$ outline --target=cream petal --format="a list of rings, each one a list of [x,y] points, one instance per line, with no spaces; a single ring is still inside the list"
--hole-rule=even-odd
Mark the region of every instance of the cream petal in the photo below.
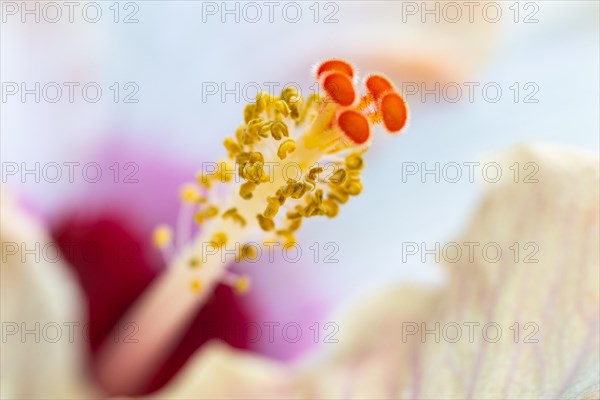
[[[550,145],[521,147],[495,158],[504,173],[501,181],[492,185],[466,233],[458,242],[492,243],[504,252],[499,261],[475,251],[474,262],[447,265],[450,276],[450,291],[439,312],[429,321],[456,322],[473,321],[498,324],[503,336],[496,342],[490,337],[476,339],[474,344],[462,340],[455,344],[442,340],[438,343],[427,342],[423,354],[423,373],[439,384],[423,386],[422,397],[437,396],[467,398],[556,398],[563,395],[581,373],[586,365],[598,365],[599,337],[599,234],[598,155]],[[443,366],[453,363],[454,359],[460,360],[460,373]],[[511,168],[521,168],[520,176],[516,180]],[[519,336],[515,332],[515,322],[519,322]]]
[[[414,378],[410,372],[415,353],[415,348],[404,343],[401,333],[404,325],[408,322],[422,319],[424,315],[430,314],[438,305],[443,292],[439,287],[421,288],[408,285],[401,286],[378,292],[352,307],[350,318],[340,324],[339,342],[333,355],[320,362],[309,363],[306,374],[298,380],[304,398],[328,398],[332,399],[373,398],[383,399],[394,398],[400,389],[409,386]],[[397,371],[403,371],[400,376]]]
[[[290,373],[282,366],[251,354],[236,350],[218,341],[213,341],[203,346],[188,362],[184,369],[162,390],[149,398],[164,399],[229,399],[234,398],[263,399],[274,399],[297,398],[294,392]]]
[[[445,265],[449,278],[447,287],[435,293],[415,288],[397,288],[366,302],[340,330],[353,332],[333,356],[304,378],[303,384],[307,394],[313,397],[347,398],[377,396],[383,398],[582,398],[593,397],[598,390],[599,372],[599,187],[598,156],[577,150],[547,145],[522,146],[493,158],[504,173],[499,182],[491,184],[467,231],[456,243],[478,243],[472,259],[463,256],[458,262]],[[494,251],[484,254],[481,250],[485,244],[502,249],[502,257],[496,261]],[[514,168],[522,169],[515,183]]]
[[[2,399],[69,398],[96,397],[95,392],[85,376],[83,362],[84,348],[80,308],[83,303],[81,295],[62,261],[53,261],[56,253],[48,247],[47,254],[43,249],[51,240],[40,224],[18,207],[3,186],[0,206],[1,214],[1,240],[2,246],[1,293],[2,348],[1,357],[1,395]],[[25,329],[32,331],[23,336]]]

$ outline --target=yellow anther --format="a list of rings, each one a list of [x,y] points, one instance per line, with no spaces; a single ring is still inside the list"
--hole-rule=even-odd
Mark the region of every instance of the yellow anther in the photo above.
[[[281,99],[286,102],[290,110],[290,115],[293,120],[298,120],[300,116],[303,100],[302,102],[302,97],[299,93],[297,89],[293,87],[287,87],[283,89],[281,95]]]
[[[296,231],[300,228],[302,224],[302,219],[300,215],[300,218],[295,218],[290,220],[290,223],[288,228],[291,232],[295,232]]]
[[[240,254],[241,259],[246,260],[255,260],[258,254],[256,246],[246,244],[244,245],[243,245],[241,249]]]
[[[273,139],[277,140],[277,141],[282,139],[283,138],[283,134],[282,130],[279,126],[279,125],[272,124],[269,126],[269,130]],[[277,124],[280,124],[282,122],[277,122]]]
[[[197,189],[195,185],[191,184],[187,184],[182,187],[180,194],[182,201],[186,203],[193,203],[198,202],[200,196]]]
[[[307,180],[306,183],[306,187],[307,187],[306,191],[311,191],[315,190],[316,186],[316,182]]]
[[[285,197],[290,197],[294,199],[298,199],[304,196],[305,193],[311,189],[309,185],[302,182],[298,182],[296,181],[290,180],[287,185],[282,192]]]
[[[234,217],[234,221],[235,221],[241,225],[242,227],[246,226],[247,222],[245,218],[241,215],[239,213]]]
[[[280,113],[283,117],[288,117],[290,114],[290,109],[288,105],[285,101],[281,100],[274,102],[274,107],[276,111],[276,112]]]
[[[309,217],[317,216],[321,215],[325,215],[325,210],[321,208],[322,200],[323,195],[322,190],[317,190],[314,196],[306,196],[307,204],[304,210],[304,216]]]
[[[279,210],[281,204],[278,197],[274,197],[270,196],[267,199],[268,204],[264,212],[264,217],[271,219],[275,217],[277,214]]]
[[[239,190],[240,197],[247,200],[252,198],[254,189],[256,188],[256,184],[252,182],[244,182],[240,187],[240,192]]]
[[[287,251],[289,248],[295,245],[297,241],[295,237],[291,232],[285,231],[280,231],[281,238],[281,242],[283,246],[283,249]]]
[[[292,180],[289,180],[287,184],[278,189],[276,193],[277,196],[284,199],[290,197],[293,190],[292,185],[291,187]]]
[[[337,170],[331,175],[329,179],[330,183],[337,185],[343,184],[346,179],[347,175],[347,174],[346,170],[342,168]]]
[[[274,221],[270,218],[268,218],[260,214],[257,214],[257,218],[259,225],[263,231],[271,231],[275,229],[275,225]]]
[[[153,240],[154,246],[160,249],[163,249],[170,245],[172,238],[172,231],[170,227],[166,225],[159,225],[154,229],[153,236]]]
[[[260,133],[264,125],[264,121],[260,118],[255,118],[247,123],[246,132],[247,136],[252,140],[256,140],[260,137]]]
[[[332,218],[338,215],[339,211],[339,206],[337,202],[330,198],[324,200],[323,201],[322,205],[325,211],[326,216],[330,218]]]
[[[278,198],[279,202],[281,205],[285,204],[286,200],[286,198],[281,192],[281,190],[278,190],[276,193],[276,197]]]
[[[310,169],[308,174],[306,178],[307,181],[314,184],[320,173],[323,172],[323,168],[321,167],[317,167]]]
[[[310,204],[305,208],[303,212],[304,216],[308,218],[311,217],[315,216],[316,206],[315,208],[314,204]]]
[[[229,137],[224,140],[224,146],[228,152],[229,153],[229,157],[233,158],[234,157],[238,154],[242,152],[242,147],[237,143],[235,139]]]
[[[289,154],[296,150],[296,145],[295,141],[291,139],[288,139],[283,142],[280,145],[277,152],[277,156],[282,160],[286,158],[287,154]]]
[[[213,218],[218,215],[219,211],[218,207],[213,205],[209,205],[205,210],[199,211],[195,214],[195,217],[198,224],[200,224],[204,223],[204,221],[208,219]]]
[[[352,180],[347,182],[344,186],[345,191],[350,195],[353,196],[359,195],[362,191],[363,187],[361,182],[356,180]]]
[[[227,243],[227,235],[223,232],[218,232],[214,234],[213,235],[210,244],[216,247],[217,248],[219,248],[223,246]]]
[[[250,153],[250,157],[249,161],[252,163],[264,163],[264,157],[262,153],[260,152],[256,152],[256,151]]]
[[[271,129],[274,123],[271,121],[266,123],[261,127],[261,128],[258,134],[262,138],[268,138],[271,134]]]
[[[341,204],[346,204],[349,198],[349,197],[347,193],[341,190],[332,190],[329,194],[329,198],[330,198],[336,201]]]
[[[238,165],[242,166],[247,163],[265,162],[264,161],[264,157],[262,153],[260,152],[243,152],[236,156],[235,161]]]
[[[207,207],[205,211],[205,217],[208,218],[212,218],[218,215],[219,211],[218,207],[213,205],[211,205]]]
[[[210,189],[212,185],[210,176],[201,172],[200,171],[197,175],[197,181],[199,184],[207,189]]]
[[[235,157],[235,162],[240,170],[242,169],[244,164],[250,161],[250,153],[246,152],[242,152]]]
[[[299,218],[305,217],[307,216],[305,212],[305,207],[304,207],[301,205],[296,205],[295,207],[295,211],[293,211],[287,214],[296,214],[296,213],[301,217]]]
[[[291,103],[290,106],[291,113],[290,115],[293,120],[298,120],[300,117],[301,103]]]
[[[285,123],[281,121],[278,121],[273,123],[270,127],[270,131],[272,135],[275,140],[279,140],[283,137],[289,137],[289,132],[288,127]]]
[[[241,295],[247,293],[250,287],[251,283],[250,279],[247,275],[238,276],[233,285],[233,288],[236,293],[236,294]]]
[[[257,94],[256,103],[256,113],[259,114],[267,110],[267,107],[274,101],[273,97],[269,94],[264,92],[260,92]]]
[[[283,88],[281,95],[282,100],[283,100],[289,105],[296,103],[298,103],[302,101],[302,97],[298,91],[297,88],[290,86]]]
[[[287,218],[291,220],[295,219],[302,218],[302,215],[297,211],[289,211],[286,215]]]
[[[257,106],[254,104],[247,104],[244,110],[244,122],[247,123],[253,119],[256,118],[257,114]]]
[[[262,125],[258,134],[261,138],[268,138],[270,135],[271,128],[273,124],[273,121],[270,121],[266,122]]]
[[[241,145],[245,143],[245,125],[241,125],[236,129],[235,133],[235,137],[237,141]]]
[[[243,165],[240,176],[250,182],[257,183],[264,182],[265,176],[268,180],[268,177],[264,171],[264,162],[248,162]]]
[[[361,176],[361,171],[359,170],[348,170],[347,173],[347,179],[355,180],[359,180]]]
[[[266,110],[267,106],[267,100],[265,97],[265,93],[261,92],[260,91],[257,95],[255,105],[256,115],[263,113]]]
[[[320,208],[320,204],[318,204],[317,199],[315,196],[308,196],[307,198],[306,196],[307,204],[303,211],[303,215],[307,217],[311,217],[324,214],[324,212],[321,212]]]
[[[306,184],[302,182],[299,182],[294,185],[294,193],[292,193],[292,199],[301,199],[304,194],[310,190],[310,187]]]
[[[190,283],[190,287],[193,293],[199,293],[202,291],[203,287],[203,286],[202,282],[198,279],[192,279]]]
[[[315,204],[319,207],[321,206],[323,198],[323,191],[320,189],[319,189],[315,191]]]
[[[200,259],[197,257],[191,257],[189,261],[189,266],[192,268],[199,268],[201,265],[202,264]]]
[[[362,169],[363,165],[363,160],[360,154],[354,153],[353,153],[346,157],[345,161],[346,167],[350,170],[358,170]]]
[[[246,220],[243,216],[239,214],[238,210],[234,207],[227,210],[222,215],[223,219],[231,219],[236,222],[240,224],[243,228],[246,224]]]
[[[213,176],[213,180],[217,180],[222,183],[231,182],[235,174],[235,170],[234,166],[230,163],[224,161],[217,164],[217,170]]]

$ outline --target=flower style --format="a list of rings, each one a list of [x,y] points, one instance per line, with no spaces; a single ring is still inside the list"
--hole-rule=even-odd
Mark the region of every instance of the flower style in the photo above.
[[[372,125],[382,124],[389,133],[398,133],[406,126],[407,109],[403,99],[389,80],[378,74],[368,76],[364,82],[366,94],[357,96],[354,67],[342,60],[330,60],[317,65],[314,73],[325,95],[313,94],[304,99],[296,89],[286,86],[279,97],[259,92],[255,102],[245,107],[243,124],[223,142],[229,156],[209,170],[205,168],[198,174],[196,183],[185,185],[181,192],[182,208],[175,231],[166,225],[157,226],[154,233],[154,244],[162,250],[169,269],[146,290],[124,319],[138,323],[143,350],[137,347],[135,356],[122,344],[107,343],[99,361],[101,381],[116,393],[133,393],[148,380],[147,374],[161,362],[192,317],[194,312],[206,302],[218,283],[229,285],[241,294],[249,289],[250,278],[226,270],[230,262],[256,258],[259,245],[251,241],[257,234],[264,233],[269,241],[278,240],[288,247],[295,243],[294,233],[299,229],[304,219],[319,216],[336,217],[342,204],[362,192],[361,173],[364,154],[369,147]],[[194,240],[189,240],[192,216],[199,227]],[[134,373],[126,377],[114,370],[114,364]],[[164,315],[159,326],[155,324],[155,315]],[[233,251],[235,259],[226,259]]]
[[[407,110],[404,101],[389,81],[381,75],[370,75],[365,81],[367,93],[358,99],[354,80],[355,76],[353,67],[343,60],[328,60],[315,67],[315,75],[326,95],[313,94],[304,99],[294,87],[286,87],[278,97],[259,92],[255,103],[248,104],[244,111],[244,123],[235,131],[235,137],[225,138],[224,145],[228,153],[227,158],[211,168],[204,168],[198,175],[196,183],[185,185],[181,194],[185,209],[183,215],[195,214],[195,220],[201,229],[194,243],[176,256],[179,262],[198,272],[191,281],[191,288],[197,292],[217,282],[202,274],[204,264],[224,264],[222,260],[229,244],[236,247],[236,260],[255,257],[256,249],[252,243],[244,243],[261,230],[270,233],[287,245],[295,242],[294,234],[300,227],[304,219],[319,216],[336,217],[341,205],[362,192],[361,171],[363,164],[362,154],[368,149],[372,125],[381,123],[391,134],[403,130],[407,120]],[[168,226],[162,225],[155,230],[154,244],[164,250],[168,261],[173,248],[173,232]],[[224,273],[219,279],[242,293],[250,287],[248,277]],[[189,228],[178,226],[175,234],[180,251]],[[180,225],[187,224],[184,217]]]

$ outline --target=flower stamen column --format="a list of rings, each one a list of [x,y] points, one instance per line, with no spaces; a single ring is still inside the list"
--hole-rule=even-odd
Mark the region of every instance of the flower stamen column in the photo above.
[[[135,344],[106,342],[101,354],[98,374],[105,387],[113,394],[133,394],[146,384],[148,379],[173,348],[191,319],[211,294],[216,283],[225,283],[241,294],[250,288],[249,278],[228,272],[227,267],[233,260],[252,259],[258,250],[251,241],[260,236],[280,240],[286,247],[295,242],[295,234],[305,219],[320,216],[335,217],[342,205],[362,191],[361,173],[363,166],[363,156],[371,141],[373,124],[381,124],[391,133],[400,132],[408,122],[405,102],[387,78],[380,75],[371,75],[365,79],[366,94],[358,97],[353,67],[343,60],[330,60],[317,65],[315,74],[324,95],[313,94],[304,99],[293,87],[286,87],[278,97],[259,92],[255,102],[245,106],[244,121],[232,136],[223,141],[228,154],[226,158],[199,173],[196,182],[186,185],[181,194],[184,207],[193,209],[198,232],[190,242],[181,245],[182,240],[173,240],[172,230],[166,226],[158,226],[153,240],[168,260],[169,267],[136,302],[123,320],[137,324],[139,342]],[[186,227],[178,226],[175,232],[186,232]],[[235,258],[226,258],[233,251]],[[175,250],[173,243],[180,244]]]

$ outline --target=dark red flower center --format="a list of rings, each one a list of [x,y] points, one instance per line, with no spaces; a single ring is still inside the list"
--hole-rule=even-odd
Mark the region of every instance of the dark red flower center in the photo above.
[[[99,216],[71,216],[57,224],[53,230],[53,237],[78,279],[87,301],[87,312],[89,331],[89,345],[92,374],[100,347],[107,339],[114,340],[132,339],[135,335],[135,326],[119,326],[119,322],[127,310],[144,290],[161,272],[164,265],[157,251],[147,245],[150,241],[126,223],[124,216],[107,214]],[[219,285],[210,300],[201,308],[172,352],[140,393],[127,393],[133,395],[147,394],[160,388],[169,381],[201,345],[211,339],[220,339],[237,349],[250,349],[249,335],[239,334],[239,327],[246,326],[252,320],[250,310],[244,303],[244,299],[234,294],[228,286]],[[156,315],[156,323],[160,324],[161,315]]]

